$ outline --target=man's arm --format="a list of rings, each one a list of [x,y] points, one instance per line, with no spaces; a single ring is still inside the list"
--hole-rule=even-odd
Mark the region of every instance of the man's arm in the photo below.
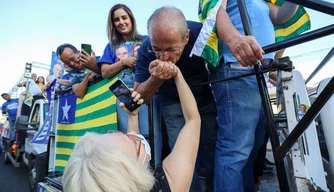
[[[217,33],[219,38],[220,38],[226,43],[230,50],[232,54],[238,61],[241,65],[245,66],[254,65],[258,63],[258,61],[263,59],[263,55],[264,53],[261,47],[257,42],[254,37],[250,36],[245,36],[239,33],[239,31],[235,28],[230,19],[226,11],[226,4],[227,0],[224,0],[221,5],[218,11],[216,18]]]
[[[21,87],[25,86],[26,83],[24,82],[22,82],[18,84],[17,87]]]
[[[4,103],[1,107],[2,111],[2,115],[3,114],[7,113],[8,109],[7,111],[6,106]]]
[[[267,3],[268,6],[270,10],[270,18],[273,24],[277,25],[278,24],[282,24],[288,21],[296,12],[298,8],[298,5],[287,1],[285,1],[285,3],[280,7],[271,3]]]
[[[90,70],[86,75],[82,82],[78,83],[72,85],[72,89],[74,93],[75,93],[78,98],[83,98],[85,96],[89,82],[89,77],[91,73]]]
[[[88,67],[86,68],[92,71],[97,74],[101,74],[101,72],[97,65],[95,64],[96,65],[91,65]]]
[[[57,83],[65,86],[71,86],[71,84],[69,80],[59,79],[57,79]]]

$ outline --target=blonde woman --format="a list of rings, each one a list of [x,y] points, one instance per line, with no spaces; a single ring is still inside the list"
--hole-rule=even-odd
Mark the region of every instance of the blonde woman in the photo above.
[[[123,103],[119,104],[128,114],[128,132],[125,134],[120,132],[101,135],[92,133],[87,133],[77,142],[64,173],[63,180],[64,190],[67,192],[78,192],[91,191],[98,192],[100,191],[113,192],[164,191],[162,192],[175,191],[185,192],[189,190],[192,180],[199,142],[200,130],[200,118],[195,99],[191,91],[178,68],[174,78],[180,99],[182,109],[186,122],[177,139],[175,146],[169,156],[166,157],[160,165],[158,165],[153,175],[147,168],[151,155],[150,146],[143,136],[139,134],[138,121],[138,109],[131,113],[126,110]],[[137,92],[133,92],[132,96],[137,103],[142,104],[143,100]]]

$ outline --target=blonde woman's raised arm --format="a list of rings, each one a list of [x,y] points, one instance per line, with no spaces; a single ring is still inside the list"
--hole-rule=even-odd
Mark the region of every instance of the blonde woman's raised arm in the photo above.
[[[185,81],[182,74],[178,68],[178,74],[174,77],[179,96],[182,109],[185,120],[185,124],[178,136],[175,146],[171,153],[163,162],[163,167],[167,176],[168,181],[172,191],[189,191],[190,185],[191,184],[196,160],[199,143],[200,133],[200,128],[201,122],[200,117],[195,99],[189,87]]]
[[[131,112],[126,108],[123,102],[122,103],[121,101],[120,106],[127,114],[128,112],[128,131],[126,132],[134,132],[138,134],[139,132],[139,124],[138,115],[140,107]],[[132,88],[130,88],[131,93],[131,97],[135,100],[133,101],[140,105],[144,103],[144,101],[141,97],[141,95]]]

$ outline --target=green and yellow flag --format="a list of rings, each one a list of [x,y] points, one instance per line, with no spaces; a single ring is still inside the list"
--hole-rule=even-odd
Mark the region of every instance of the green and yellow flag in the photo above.
[[[190,55],[191,56],[194,54],[203,58],[207,61],[209,68],[215,68],[219,63],[218,41],[218,37],[216,33],[216,15],[221,4],[222,0],[199,0],[199,19],[203,24],[203,26],[193,48]]]
[[[118,79],[116,77],[111,79],[105,79],[89,87],[87,93],[83,99],[76,99],[74,123],[72,124],[57,124],[56,145],[56,156],[55,171],[63,171],[71,154],[75,144],[81,136],[88,132],[106,133],[111,130],[117,130],[116,98],[109,89],[109,86],[115,82]],[[66,106],[71,106],[66,101]],[[61,106],[59,106],[58,110],[61,110]],[[65,118],[71,118],[66,115]]]
[[[198,13],[199,15],[199,19],[203,24],[203,26],[190,55],[191,56],[194,54],[203,58],[207,61],[209,68],[214,68],[219,65],[219,60],[220,56],[219,54],[218,39],[216,27],[216,15],[221,4],[223,0],[199,0],[199,9]],[[310,29],[310,18],[308,14],[303,7],[299,6],[298,10],[296,12],[292,18],[286,23],[274,26],[275,32],[276,42],[284,40],[298,35]],[[269,2],[279,6],[282,6],[285,0],[266,0],[264,1]]]
[[[292,17],[292,18],[285,23],[284,24],[274,25],[275,33],[275,38],[276,42],[277,42],[291,38],[300,34],[310,29],[311,27],[310,16],[302,6],[299,6],[296,12]],[[269,2],[276,5],[281,6],[284,4],[285,0],[266,0],[264,1]]]

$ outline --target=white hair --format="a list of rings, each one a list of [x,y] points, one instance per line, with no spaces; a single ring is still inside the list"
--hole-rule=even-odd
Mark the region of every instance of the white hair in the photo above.
[[[104,140],[101,135],[94,133],[87,133],[79,139],[75,146],[64,172],[63,179],[62,177],[63,188],[65,192],[117,192],[127,192],[150,191],[154,184],[155,180],[151,173],[135,159],[130,157],[119,149],[107,147]]]
[[[183,40],[186,36],[188,32],[188,27],[186,19],[184,15],[181,10],[173,6],[164,6],[160,8],[156,10],[155,10],[148,20],[147,25],[147,29],[150,40],[152,37],[152,28],[155,27],[160,28],[161,26],[164,30],[168,30],[168,28],[175,28],[181,31],[182,36]]]

